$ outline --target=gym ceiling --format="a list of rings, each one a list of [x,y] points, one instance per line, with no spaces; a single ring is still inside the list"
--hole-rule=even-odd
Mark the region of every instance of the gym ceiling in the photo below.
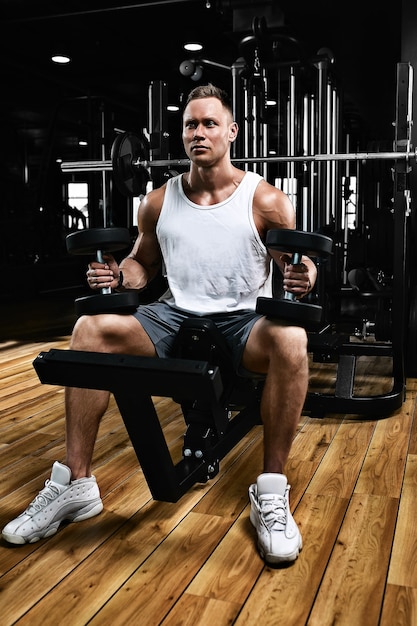
[[[395,65],[400,59],[401,10],[399,6],[374,0],[352,0],[342,5],[334,0],[153,0],[115,2],[111,0],[74,0],[66,3],[47,0],[1,0],[1,69],[2,164],[6,169],[16,167],[15,159],[23,152],[28,163],[33,165],[49,151],[51,157],[66,160],[82,160],[88,157],[78,143],[87,132],[92,118],[102,108],[111,115],[111,127],[136,132],[146,127],[148,108],[148,88],[151,81],[164,81],[168,84],[169,98],[175,105],[196,83],[180,74],[179,67],[182,61],[194,57],[182,48],[186,41],[200,41],[204,46],[201,57],[228,67],[246,51],[240,42],[252,32],[244,15],[266,16],[267,27],[282,29],[282,40],[276,53],[281,61],[316,54],[320,48],[329,47],[335,56],[335,68],[344,92],[344,105],[348,114],[366,127],[370,139],[391,139],[391,123],[395,114]],[[230,90],[230,74],[222,69],[206,65],[202,81],[211,81]],[[65,66],[57,66],[49,59],[53,53],[67,53],[73,61]]]

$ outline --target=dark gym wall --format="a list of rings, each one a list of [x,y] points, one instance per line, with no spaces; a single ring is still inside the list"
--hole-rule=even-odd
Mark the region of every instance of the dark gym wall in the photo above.
[[[336,70],[344,96],[345,107],[362,125],[362,130],[372,142],[391,138],[391,124],[395,117],[395,95],[396,63],[400,61],[401,37],[401,3],[384,3],[379,0],[352,0],[344,5],[334,0],[322,0],[315,2],[308,0],[279,0],[290,30],[295,32],[303,44],[315,53],[318,47],[328,47],[333,51],[336,61]],[[414,0],[408,0],[410,6]]]

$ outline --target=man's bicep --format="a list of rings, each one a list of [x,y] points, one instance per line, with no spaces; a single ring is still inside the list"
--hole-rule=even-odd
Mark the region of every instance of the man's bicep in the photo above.
[[[159,189],[149,193],[142,200],[138,210],[138,237],[132,251],[132,256],[139,262],[149,269],[158,269],[161,262],[161,253],[156,233],[156,228],[163,200],[163,195]]]
[[[130,256],[142,265],[149,271],[154,272],[160,267],[161,261],[161,254],[155,231],[151,232],[139,232],[138,236]]]

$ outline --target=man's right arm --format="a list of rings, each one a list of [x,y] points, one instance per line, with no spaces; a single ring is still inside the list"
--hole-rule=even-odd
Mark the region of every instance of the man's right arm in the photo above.
[[[119,267],[123,274],[123,289],[143,290],[147,285],[156,275],[161,264],[161,253],[158,241],[156,235],[156,226],[162,206],[165,187],[161,187],[150,192],[142,199],[138,211],[138,236],[131,252],[126,258],[121,261]]]

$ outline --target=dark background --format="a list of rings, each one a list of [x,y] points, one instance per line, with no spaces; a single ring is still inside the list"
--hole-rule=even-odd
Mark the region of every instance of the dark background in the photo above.
[[[66,258],[63,234],[60,230],[60,206],[63,184],[69,177],[55,160],[74,161],[101,159],[103,155],[100,135],[103,110],[105,121],[104,157],[109,160],[116,129],[140,133],[148,124],[149,84],[163,80],[167,85],[169,102],[180,104],[196,83],[179,72],[181,62],[193,56],[181,47],[186,40],[199,40],[204,46],[202,57],[229,67],[242,56],[253,62],[252,49],[243,42],[252,31],[253,18],[266,17],[268,28],[281,34],[273,56],[277,61],[311,58],[322,48],[330,49],[335,59],[332,68],[341,96],[343,119],[357,131],[359,150],[390,147],[394,134],[392,125],[395,116],[396,65],[401,59],[402,4],[385,3],[375,0],[352,0],[345,4],[332,0],[173,0],[116,3],[93,0],[54,2],[47,0],[1,0],[0,75],[1,84],[0,239],[3,273],[13,276],[17,268],[30,268],[24,289],[42,291],[58,287],[58,281],[52,271],[57,265],[64,285],[62,265],[74,263]],[[183,157],[179,140],[181,113],[172,113],[168,125],[171,158]],[[229,90],[231,86],[231,72],[206,66],[201,82],[211,81]],[[49,58],[56,51],[71,55],[72,64],[57,67]],[[7,282],[3,296],[21,289],[13,279]],[[78,140],[89,138],[89,147],[79,147]],[[69,266],[67,282],[72,283],[75,271]]]
[[[198,40],[204,44],[203,57],[230,66],[242,53],[240,43],[247,33],[239,25],[239,16],[250,10],[254,15],[267,13],[270,25],[283,23],[284,40],[277,56],[282,60],[315,55],[320,48],[329,47],[335,56],[334,70],[340,81],[346,111],[357,116],[366,128],[366,139],[378,140],[392,137],[391,123],[394,119],[395,65],[400,60],[401,24],[401,5],[373,0],[352,0],[344,4],[331,0],[253,1],[213,0],[207,9],[205,0],[129,2],[118,3],[88,0],[56,3],[46,0],[1,0],[1,56],[2,162],[6,169],[18,169],[25,157],[33,167],[46,149],[67,161],[86,158],[77,141],[88,129],[89,115],[94,115],[95,99],[111,110],[114,126],[136,132],[147,125],[148,83],[157,80],[167,81],[171,101],[176,104],[196,84],[179,73],[179,63],[192,56],[181,48],[186,40]],[[230,74],[221,70],[205,67],[204,78],[230,89]],[[74,59],[69,66],[56,66],[50,60],[51,53],[62,50]]]

